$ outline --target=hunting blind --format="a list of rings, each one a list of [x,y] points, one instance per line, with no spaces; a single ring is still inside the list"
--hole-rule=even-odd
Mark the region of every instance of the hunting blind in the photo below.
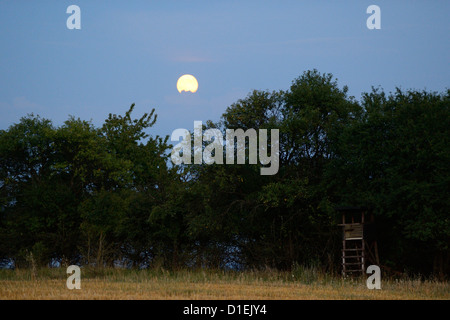
[[[343,232],[342,263],[342,272],[343,276],[364,274],[367,266],[371,264],[379,265],[378,249],[375,234],[375,228],[373,214],[369,214],[368,209],[361,207],[341,207],[336,210],[342,214],[342,224],[338,225],[342,227]]]

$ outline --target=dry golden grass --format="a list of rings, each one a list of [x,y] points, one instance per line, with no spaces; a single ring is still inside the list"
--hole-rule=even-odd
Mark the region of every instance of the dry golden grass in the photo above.
[[[110,269],[102,270],[90,270],[82,268],[81,277],[81,290],[69,290],[66,286],[67,276],[62,269],[41,269],[35,277],[27,270],[0,270],[0,299],[84,299],[113,299],[117,300],[132,299],[143,299],[158,300],[162,299],[215,300],[269,300],[348,299],[382,299],[386,300],[409,299],[450,299],[450,291],[448,282],[409,280],[382,280],[382,290],[368,290],[363,279],[345,280],[311,272],[292,273],[271,271],[257,272],[185,271],[170,272],[162,270],[141,270],[143,271]]]

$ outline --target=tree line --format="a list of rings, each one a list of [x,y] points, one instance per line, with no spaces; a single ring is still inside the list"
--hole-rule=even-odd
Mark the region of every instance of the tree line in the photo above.
[[[348,94],[347,86],[340,87],[332,75],[310,70],[295,79],[287,91],[253,91],[227,108],[218,122],[208,121],[203,128],[230,129],[279,129],[279,170],[276,175],[260,176],[260,165],[241,164],[229,165],[204,164],[174,165],[170,160],[171,146],[167,137],[153,136],[149,133],[157,118],[154,109],[136,120],[132,116],[134,105],[123,115],[110,114],[101,127],[95,127],[91,122],[72,117],[56,128],[50,120],[30,114],[0,133],[0,259],[13,259],[15,266],[28,266],[31,255],[36,263],[43,266],[55,261],[100,266],[120,265],[138,268],[159,266],[167,268],[195,267],[248,269],[269,267],[284,270],[297,265],[313,265],[332,273],[340,272],[341,239],[339,206],[363,206],[369,208],[375,218],[381,263],[396,270],[424,274],[449,274],[450,244],[449,202],[450,124],[449,110],[450,90],[442,93],[400,89],[388,94],[379,88],[373,88],[358,101]]]

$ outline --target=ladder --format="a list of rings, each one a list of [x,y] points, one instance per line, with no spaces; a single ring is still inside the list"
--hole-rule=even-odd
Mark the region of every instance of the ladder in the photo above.
[[[342,261],[342,268],[343,276],[358,274],[364,274],[365,270],[365,242],[363,238],[351,238],[347,239],[343,238]]]
[[[352,216],[351,222],[347,222],[344,214],[341,226],[343,227],[343,236],[342,259],[342,270],[343,276],[351,275],[364,274],[365,270],[365,258],[366,252],[364,234],[364,211],[361,214],[361,219],[359,222],[355,222],[354,216]]]

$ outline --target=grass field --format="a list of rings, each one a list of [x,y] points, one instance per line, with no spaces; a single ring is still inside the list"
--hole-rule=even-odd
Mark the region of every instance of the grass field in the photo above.
[[[176,271],[154,270],[94,269],[81,268],[81,290],[69,290],[66,286],[67,275],[62,267],[35,271],[22,269],[18,270],[0,270],[0,299],[149,299],[153,300],[168,299],[256,300],[262,299],[266,300],[351,299],[382,299],[386,300],[399,299],[450,299],[450,290],[449,283],[429,280],[424,281],[411,279],[381,279],[382,290],[368,290],[364,278],[342,280],[340,277],[333,277],[317,272],[312,269],[299,269],[293,272],[266,271],[240,272],[209,270],[200,270],[192,271],[186,270]]]

